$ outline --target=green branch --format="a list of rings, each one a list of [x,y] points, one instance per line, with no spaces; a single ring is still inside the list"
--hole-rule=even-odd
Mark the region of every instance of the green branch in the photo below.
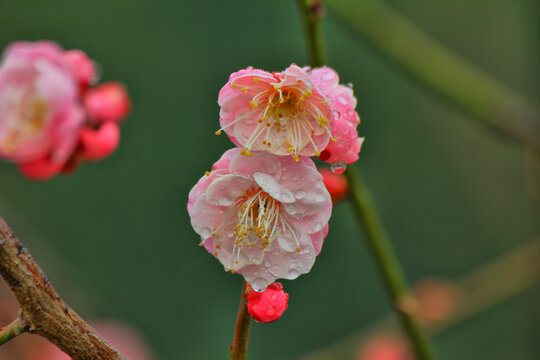
[[[353,165],[347,172],[352,195],[353,203],[359,222],[363,224],[366,238],[376,264],[381,274],[385,286],[407,336],[419,360],[434,360],[435,356],[430,344],[417,321],[412,314],[415,304],[414,299],[411,295],[404,275],[397,258],[392,248],[385,230],[373,203],[369,191],[363,182],[359,173]],[[312,66],[321,66],[324,57],[319,32],[313,31],[306,31],[306,39],[312,61]],[[305,29],[312,27],[317,28],[317,24],[312,24],[313,20],[318,22],[320,18],[312,18],[308,12],[311,7],[303,1],[298,0]],[[314,0],[311,4],[317,3],[321,6],[320,1]]]
[[[488,127],[513,139],[524,143],[540,151],[540,112],[536,106],[478,68],[468,63],[432,39],[404,17],[380,0],[327,0],[328,5],[345,23],[383,55],[422,85],[469,113]]]
[[[320,26],[320,20],[324,14],[324,9],[321,0],[296,0],[302,20],[311,66],[319,67],[325,64],[323,47],[323,43]]]
[[[11,323],[0,330],[0,345],[4,344],[5,343],[19,335],[27,331],[28,328],[24,325],[22,323],[20,318],[17,318]]]
[[[244,281],[242,289],[240,302],[235,329],[234,337],[232,346],[230,348],[230,360],[246,360],[247,358],[248,345],[251,323],[251,318],[247,310],[247,303],[245,295],[248,288],[248,284]]]
[[[355,212],[363,227],[367,243],[383,280],[387,292],[397,313],[402,326],[412,345],[418,359],[436,359],[434,352],[417,319],[413,316],[416,304],[408,285],[405,277],[381,220],[377,212],[370,193],[362,179],[356,166],[350,166],[346,173],[350,186],[352,201]]]

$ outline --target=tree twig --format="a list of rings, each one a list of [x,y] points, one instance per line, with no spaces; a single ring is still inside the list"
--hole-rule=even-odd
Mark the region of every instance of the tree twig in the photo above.
[[[296,0],[300,15],[302,18],[302,24],[304,28],[305,37],[307,45],[307,49],[309,54],[311,66],[318,67],[323,66],[325,63],[323,47],[323,40],[320,27],[321,22],[319,21],[324,14],[325,10],[321,0]]]
[[[247,309],[246,291],[247,291],[248,284],[244,281],[242,289],[240,302],[234,336],[233,343],[230,349],[230,360],[247,360],[248,343],[250,331],[251,323],[251,317],[248,312]]]
[[[2,217],[0,215],[0,273],[20,305],[20,325],[24,326],[28,332],[40,335],[46,338],[74,359],[88,360],[92,359],[113,360],[125,359],[126,358],[102,338],[75,312],[62,300],[46,276],[26,249],[15,236]]]
[[[0,345],[4,344],[5,343],[19,335],[27,331],[27,327],[23,325],[20,318],[17,318],[11,323],[6,326],[0,330]]]

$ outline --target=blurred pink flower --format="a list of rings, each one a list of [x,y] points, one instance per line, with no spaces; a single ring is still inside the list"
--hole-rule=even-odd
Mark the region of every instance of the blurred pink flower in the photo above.
[[[77,144],[79,130],[85,117],[78,101],[79,91],[77,84],[63,63],[63,50],[52,42],[38,42],[34,43],[18,42],[7,47],[0,69],[0,157],[18,163],[31,162],[46,159],[52,164],[61,166],[69,157]]]
[[[244,148],[243,154],[249,156],[253,151],[262,150],[278,155],[292,155],[297,162],[300,155],[309,156],[318,156],[332,138],[331,128],[333,119],[333,112],[328,100],[312,83],[306,70],[293,64],[284,71],[271,73],[249,67],[232,74],[228,82],[219,93],[218,102],[221,107],[220,118],[221,129],[217,133],[224,130],[235,145]]]
[[[330,164],[342,162],[349,164],[358,160],[358,155],[364,138],[359,138],[356,128],[360,121],[358,114],[355,110],[357,103],[352,88],[339,84],[339,76],[335,71],[327,67],[313,69],[308,72],[310,79],[314,85],[320,89],[322,93],[329,101],[334,111],[334,119],[331,130],[336,142],[330,142],[324,151],[321,152],[320,158]]]
[[[332,207],[331,199],[312,160],[307,157],[299,157],[297,163],[289,156],[276,156],[266,152],[255,152],[249,157],[242,156],[239,148],[227,150],[214,165],[212,171],[202,177],[189,194],[188,207],[192,225],[202,239],[202,245],[221,262],[227,271],[231,270],[240,273],[255,290],[262,291],[277,278],[294,279],[310,270],[326,236]]]
[[[260,292],[250,290],[246,295],[248,314],[256,321],[266,323],[272,322],[278,320],[283,314],[287,308],[289,295],[283,291],[283,285],[280,283],[274,282],[267,287],[264,291]]]
[[[87,87],[96,81],[96,70],[94,64],[85,53],[79,50],[71,50],[65,51],[53,42],[15,42],[6,49],[0,68],[0,158],[17,163],[19,170],[25,177],[35,180],[46,180],[60,173],[69,174],[83,161],[97,161],[109,155],[117,148],[120,135],[118,122],[129,114],[131,107],[130,99],[124,86],[120,83],[110,82],[91,88]]]
[[[400,338],[392,334],[383,333],[374,334],[363,343],[358,353],[357,360],[413,360],[414,358],[407,344]]]

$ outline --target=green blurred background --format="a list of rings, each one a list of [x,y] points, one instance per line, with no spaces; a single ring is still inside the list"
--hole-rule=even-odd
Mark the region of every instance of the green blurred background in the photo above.
[[[218,126],[217,94],[232,72],[249,65],[276,72],[294,62],[302,66],[308,62],[297,10],[293,0],[255,1],[151,1],[147,0],[87,1],[5,1],[0,2],[0,47],[16,40],[53,39],[66,48],[81,48],[103,67],[103,80],[120,80],[128,86],[134,110],[123,126],[121,147],[108,160],[80,167],[73,175],[38,184],[23,179],[12,164],[0,163],[0,211],[38,261],[67,302],[85,318],[116,318],[138,327],[162,359],[225,359],[231,342],[242,278],[224,272],[220,263],[198,246],[199,238],[191,228],[186,208],[188,190],[224,151],[232,146],[226,136],[215,137]],[[411,283],[429,275],[454,279],[538,236],[538,211],[526,186],[524,151],[518,146],[502,141],[465,115],[415,85],[346,28],[330,11],[323,24],[329,64],[339,72],[343,83],[353,83],[362,122],[358,130],[366,139],[359,162]],[[256,324],[252,329],[249,354],[252,359],[291,359],[329,344],[373,322],[391,310],[348,203],[336,206],[328,237],[312,271],[294,281],[283,281],[291,303],[283,318],[272,324]],[[540,11],[536,0],[456,0],[452,1],[392,0],[392,5],[439,41],[530,99],[539,99],[539,67]],[[540,359],[539,289],[531,289],[437,336],[436,344],[442,359]]]

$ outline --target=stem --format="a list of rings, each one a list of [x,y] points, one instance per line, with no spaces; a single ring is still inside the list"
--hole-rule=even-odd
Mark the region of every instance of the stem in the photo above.
[[[27,327],[23,325],[20,318],[17,318],[11,323],[0,330],[0,345],[4,344],[5,343],[19,335],[27,331]]]
[[[251,317],[247,310],[247,301],[245,295],[248,288],[248,284],[244,281],[242,289],[240,302],[234,336],[233,343],[230,349],[230,360],[243,360],[247,359],[248,344],[251,324]]]
[[[520,141],[540,151],[540,112],[537,106],[477,67],[469,63],[438,43],[423,32],[414,24],[394,10],[383,1],[375,0],[327,0],[328,6],[357,34],[369,42],[372,47],[388,59],[398,68],[425,87],[471,115],[489,128],[514,140]]]
[[[419,360],[434,360],[435,356],[430,344],[417,321],[412,315],[415,303],[398,260],[392,248],[388,237],[371,198],[370,192],[362,181],[359,172],[351,165],[347,175],[351,190],[355,210],[359,220],[364,226],[366,237],[374,259],[382,276],[385,287],[397,313],[403,328]],[[317,45],[321,42],[315,38],[307,41],[311,54],[315,53],[314,59],[322,59],[322,48]],[[301,7],[304,11],[302,17],[307,29],[309,18],[305,7]],[[307,32],[308,36],[315,37],[321,35],[316,32]],[[312,66],[322,65],[313,62]]]
[[[16,326],[18,321],[29,332],[43,336],[73,358],[79,360],[93,359],[112,360],[122,360],[126,358],[121,354],[99,335],[74,311],[62,300],[44,273],[26,249],[15,236],[2,217],[0,215],[0,275],[3,277],[20,306],[20,317],[9,326]]]
[[[319,67],[325,65],[322,35],[321,36],[320,20],[324,14],[324,8],[321,0],[297,0],[297,4],[302,17],[302,21],[310,59],[310,64],[315,67]]]
[[[359,219],[364,225],[363,229],[365,233],[367,242],[384,282],[385,287],[397,313],[400,321],[413,347],[418,359],[436,359],[433,350],[422,330],[420,325],[413,315],[415,302],[397,258],[381,220],[378,215],[370,193],[363,181],[356,166],[350,166],[346,173],[350,186],[354,209]]]

